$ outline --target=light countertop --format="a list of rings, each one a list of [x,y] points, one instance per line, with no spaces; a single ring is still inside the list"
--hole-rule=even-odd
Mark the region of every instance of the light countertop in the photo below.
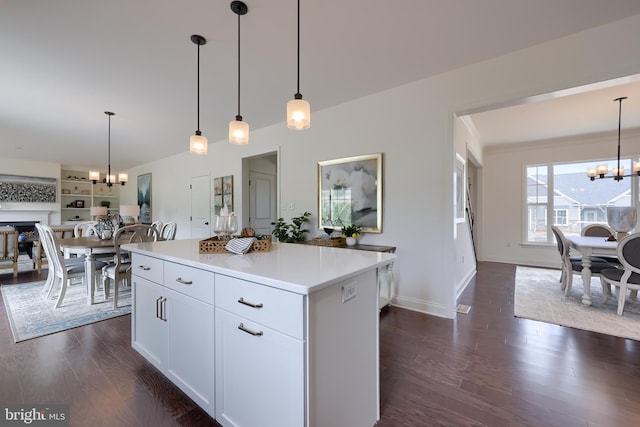
[[[251,252],[242,256],[230,253],[216,254],[199,254],[199,239],[187,239],[122,245],[124,249],[141,254],[247,280],[301,294],[308,294],[366,271],[392,263],[397,258],[396,254],[362,251],[353,249],[283,243],[274,243],[269,252]]]

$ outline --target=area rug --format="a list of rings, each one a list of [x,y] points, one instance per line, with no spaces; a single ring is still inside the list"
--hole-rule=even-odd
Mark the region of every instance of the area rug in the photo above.
[[[1,286],[2,295],[15,342],[19,342],[33,338],[54,333],[111,318],[131,313],[131,292],[129,287],[119,287],[118,309],[113,309],[113,296],[105,302],[101,292],[96,293],[95,304],[87,306],[86,287],[81,284],[75,284],[68,287],[61,308],[54,308],[56,299],[46,299],[46,293],[42,291],[44,285],[43,281]]]
[[[614,295],[603,301],[603,294],[601,285],[598,277],[592,277],[591,284],[592,306],[585,306],[581,303],[583,291],[582,280],[579,275],[574,275],[570,295],[566,296],[560,289],[560,270],[534,268],[518,266],[516,272],[514,306],[514,312],[515,316],[534,320],[636,340],[640,342],[640,299],[631,300],[628,295],[623,316],[617,316],[617,298],[613,288]]]

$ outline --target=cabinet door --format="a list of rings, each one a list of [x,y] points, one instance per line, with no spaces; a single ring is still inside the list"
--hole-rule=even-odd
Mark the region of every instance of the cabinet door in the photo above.
[[[225,426],[249,427],[253,426],[272,427],[299,427],[305,425],[304,414],[304,361],[303,342],[258,324],[246,320],[221,309],[216,309],[216,420]]]
[[[134,275],[132,278],[133,292],[132,327],[132,347],[135,349],[157,368],[162,370],[166,359],[167,349],[167,323],[162,317],[162,311],[166,305],[164,288],[150,281]]]
[[[166,366],[166,373],[167,377],[213,417],[215,413],[214,388],[214,310],[213,306],[177,292],[167,289],[166,315],[168,328],[168,356]]]

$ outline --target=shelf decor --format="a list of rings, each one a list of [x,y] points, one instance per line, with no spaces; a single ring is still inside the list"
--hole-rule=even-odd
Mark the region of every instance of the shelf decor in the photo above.
[[[382,152],[368,155],[364,155],[340,159],[318,162],[318,179],[319,229],[330,228],[339,229],[345,225],[353,224],[361,227],[362,232],[382,233]]]
[[[38,203],[55,203],[56,199],[57,189],[56,184],[57,180],[53,178],[34,177],[11,175],[0,175],[0,202],[15,202]]]

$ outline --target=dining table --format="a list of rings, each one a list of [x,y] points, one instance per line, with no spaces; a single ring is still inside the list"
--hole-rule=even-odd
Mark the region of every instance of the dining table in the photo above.
[[[101,239],[95,236],[80,236],[82,237],[64,238],[59,240],[60,248],[63,252],[66,259],[72,255],[85,256],[85,273],[86,277],[85,281],[87,285],[87,304],[90,305],[94,304],[95,291],[96,285],[95,281],[96,255],[103,255],[115,253],[115,244],[113,239]],[[126,243],[128,239],[122,241],[122,243]]]
[[[576,250],[582,255],[582,272],[583,290],[582,304],[589,306],[592,304],[590,291],[591,287],[591,257],[599,255],[613,257],[617,256],[617,241],[609,241],[606,237],[595,236],[565,235],[570,247]]]

